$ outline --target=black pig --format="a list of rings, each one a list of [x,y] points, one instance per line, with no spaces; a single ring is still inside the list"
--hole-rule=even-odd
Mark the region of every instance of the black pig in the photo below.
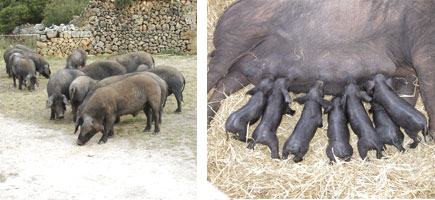
[[[312,139],[313,138],[318,127],[322,127],[322,113],[321,106],[325,108],[325,112],[329,110],[331,106],[329,102],[323,99],[323,81],[317,80],[306,95],[301,97],[293,99],[300,104],[305,104],[301,117],[298,122],[293,132],[289,138],[288,138],[283,147],[282,154],[283,159],[287,159],[288,155],[292,154],[296,156],[293,158],[294,162],[299,162],[303,160],[303,157],[307,152],[309,148],[309,144]]]
[[[274,158],[279,159],[278,146],[278,140],[276,135],[276,131],[282,119],[282,115],[286,112],[288,105],[292,101],[288,91],[290,85],[291,77],[285,78],[279,78],[274,82],[272,90],[267,100],[267,104],[260,123],[255,129],[252,137],[253,137],[248,146],[248,148],[253,149],[256,143],[266,144],[271,150],[271,157]]]
[[[123,115],[134,114],[142,110],[144,111],[147,117],[147,125],[144,131],[150,130],[151,124],[151,110],[154,119],[159,119],[159,111],[162,104],[161,100],[162,98],[161,89],[157,81],[156,81],[148,75],[143,73],[139,73],[125,78],[104,87],[98,88],[95,92],[89,99],[80,113],[76,122],[75,132],[81,127],[79,136],[77,140],[77,145],[83,145],[93,137],[96,133],[101,131],[103,135],[99,141],[99,144],[107,142],[108,137],[114,134],[113,126],[116,119],[117,118]],[[155,120],[155,124],[154,135],[160,132],[158,120]]]
[[[417,133],[422,130],[425,138],[428,133],[428,130],[426,117],[420,112],[404,100],[397,95],[392,88],[391,84],[392,80],[390,79],[386,80],[385,76],[381,74],[377,74],[372,81],[368,81],[366,90],[367,89],[368,93],[373,94],[374,101],[382,105],[388,114],[394,122],[403,128],[409,137],[413,139],[413,143],[409,144],[409,148],[414,148],[418,145],[420,138]]]
[[[349,144],[350,136],[349,130],[347,124],[348,124],[348,120],[345,114],[342,103],[342,99],[340,97],[336,97],[332,99],[333,108],[329,112],[324,112],[328,114],[328,128],[327,132],[328,140],[328,145],[326,151],[326,153],[331,162],[336,162],[334,155],[339,158],[346,160],[344,161],[349,161],[353,153],[353,147]]]
[[[402,145],[404,137],[404,135],[397,124],[394,123],[388,115],[382,105],[379,104],[373,101],[371,103],[371,108],[369,111],[373,113],[373,120],[376,127],[376,131],[378,135],[378,136],[383,144],[394,145],[399,151],[404,152],[405,150]]]
[[[342,98],[342,103],[345,107],[345,110],[351,125],[352,129],[359,138],[357,144],[358,149],[361,159],[366,159],[368,150],[376,150],[377,152],[376,156],[379,160],[382,156],[382,143],[378,137],[377,134],[369,117],[361,102],[361,100],[368,102],[372,101],[371,97],[370,97],[365,93],[361,91],[354,81],[345,86],[343,100]]]
[[[47,86],[48,99],[46,103],[46,108],[51,108],[51,113],[50,120],[54,120],[56,116],[61,119],[64,118],[64,113],[66,109],[65,105],[69,103],[68,100],[70,99],[69,94],[69,87],[71,83],[76,77],[81,76],[86,74],[78,70],[72,69],[61,69],[54,74],[49,80]]]
[[[273,76],[269,76],[261,81],[257,86],[246,93],[252,95],[247,104],[238,110],[232,113],[228,118],[225,125],[228,140],[228,132],[238,134],[238,140],[242,141],[246,141],[247,128],[247,124],[255,124],[260,118],[264,110],[269,92],[272,88],[274,80],[275,80]]]

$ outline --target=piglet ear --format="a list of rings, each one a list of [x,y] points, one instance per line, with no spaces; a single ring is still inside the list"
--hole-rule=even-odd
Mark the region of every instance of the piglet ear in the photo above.
[[[283,95],[286,103],[291,103],[292,101],[292,99],[288,92],[288,90],[284,88],[281,88],[281,92]]]
[[[327,114],[325,113],[330,113],[328,112],[332,109],[333,105],[331,102],[326,100],[322,98],[323,99],[319,99],[318,102],[324,109],[324,113]]]
[[[300,104],[304,104],[307,99],[307,98],[306,94],[305,96],[298,97],[293,100]]]
[[[247,95],[251,95],[251,96],[255,94],[256,91],[257,93],[258,89],[259,88],[255,87],[251,89],[246,92]]]
[[[367,93],[361,91],[360,93],[360,97],[363,101],[368,103],[372,101],[372,98],[370,96],[369,97]]]
[[[366,90],[368,94],[372,94],[373,92],[374,87],[375,85],[373,80],[369,80],[365,85],[365,90]]]
[[[294,116],[295,112],[295,110],[291,109],[289,105],[287,103],[285,114],[290,114],[288,115]]]
[[[343,95],[343,96],[340,103],[343,110],[345,110],[347,98],[347,95]]]

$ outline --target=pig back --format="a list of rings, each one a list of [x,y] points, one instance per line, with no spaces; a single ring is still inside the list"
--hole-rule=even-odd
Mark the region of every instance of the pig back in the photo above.
[[[118,116],[135,113],[144,109],[146,102],[158,109],[161,102],[161,89],[158,83],[150,77],[144,74],[138,74],[136,75],[132,75],[104,87],[98,88],[86,104],[83,112],[94,107],[99,107],[103,106],[107,112],[114,112]]]

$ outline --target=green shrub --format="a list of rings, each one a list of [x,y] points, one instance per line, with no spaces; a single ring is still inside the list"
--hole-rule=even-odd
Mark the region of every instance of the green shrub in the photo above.
[[[46,4],[48,0],[37,0],[39,1],[31,0],[20,0],[22,1],[14,0],[4,0],[0,2],[0,33],[4,34],[11,33],[16,26],[21,25],[27,23],[40,23],[42,19],[42,11]]]
[[[59,24],[63,23],[65,24],[72,20],[73,16],[75,15],[79,15],[84,8],[87,4],[89,0],[53,0],[46,4],[43,14],[44,18],[42,22],[44,25],[49,26],[53,24],[59,25]]]

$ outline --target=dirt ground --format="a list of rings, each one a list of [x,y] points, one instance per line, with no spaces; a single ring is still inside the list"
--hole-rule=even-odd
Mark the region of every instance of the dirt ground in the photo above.
[[[47,98],[46,87],[48,80],[39,76],[40,85],[34,92],[28,92],[26,88],[20,91],[12,86],[12,81],[5,73],[4,62],[0,60],[0,134],[2,138],[0,142],[0,199],[146,199],[196,199],[196,56],[184,55],[186,56],[155,55],[156,65],[169,65],[178,68],[184,75],[186,79],[186,88],[183,94],[184,98],[183,109],[181,114],[172,113],[176,108],[176,102],[173,96],[169,97],[163,115],[160,135],[142,132],[146,118],[143,113],[135,117],[129,116],[121,116],[121,123],[115,126],[115,136],[102,145],[97,144],[102,133],[97,134],[87,143],[83,146],[76,145],[77,134],[73,135],[74,126],[70,107],[68,105],[64,120],[49,120],[50,111],[44,107]],[[53,74],[65,66],[65,58],[46,58],[50,64]],[[105,57],[90,57],[88,63],[100,59]]]

